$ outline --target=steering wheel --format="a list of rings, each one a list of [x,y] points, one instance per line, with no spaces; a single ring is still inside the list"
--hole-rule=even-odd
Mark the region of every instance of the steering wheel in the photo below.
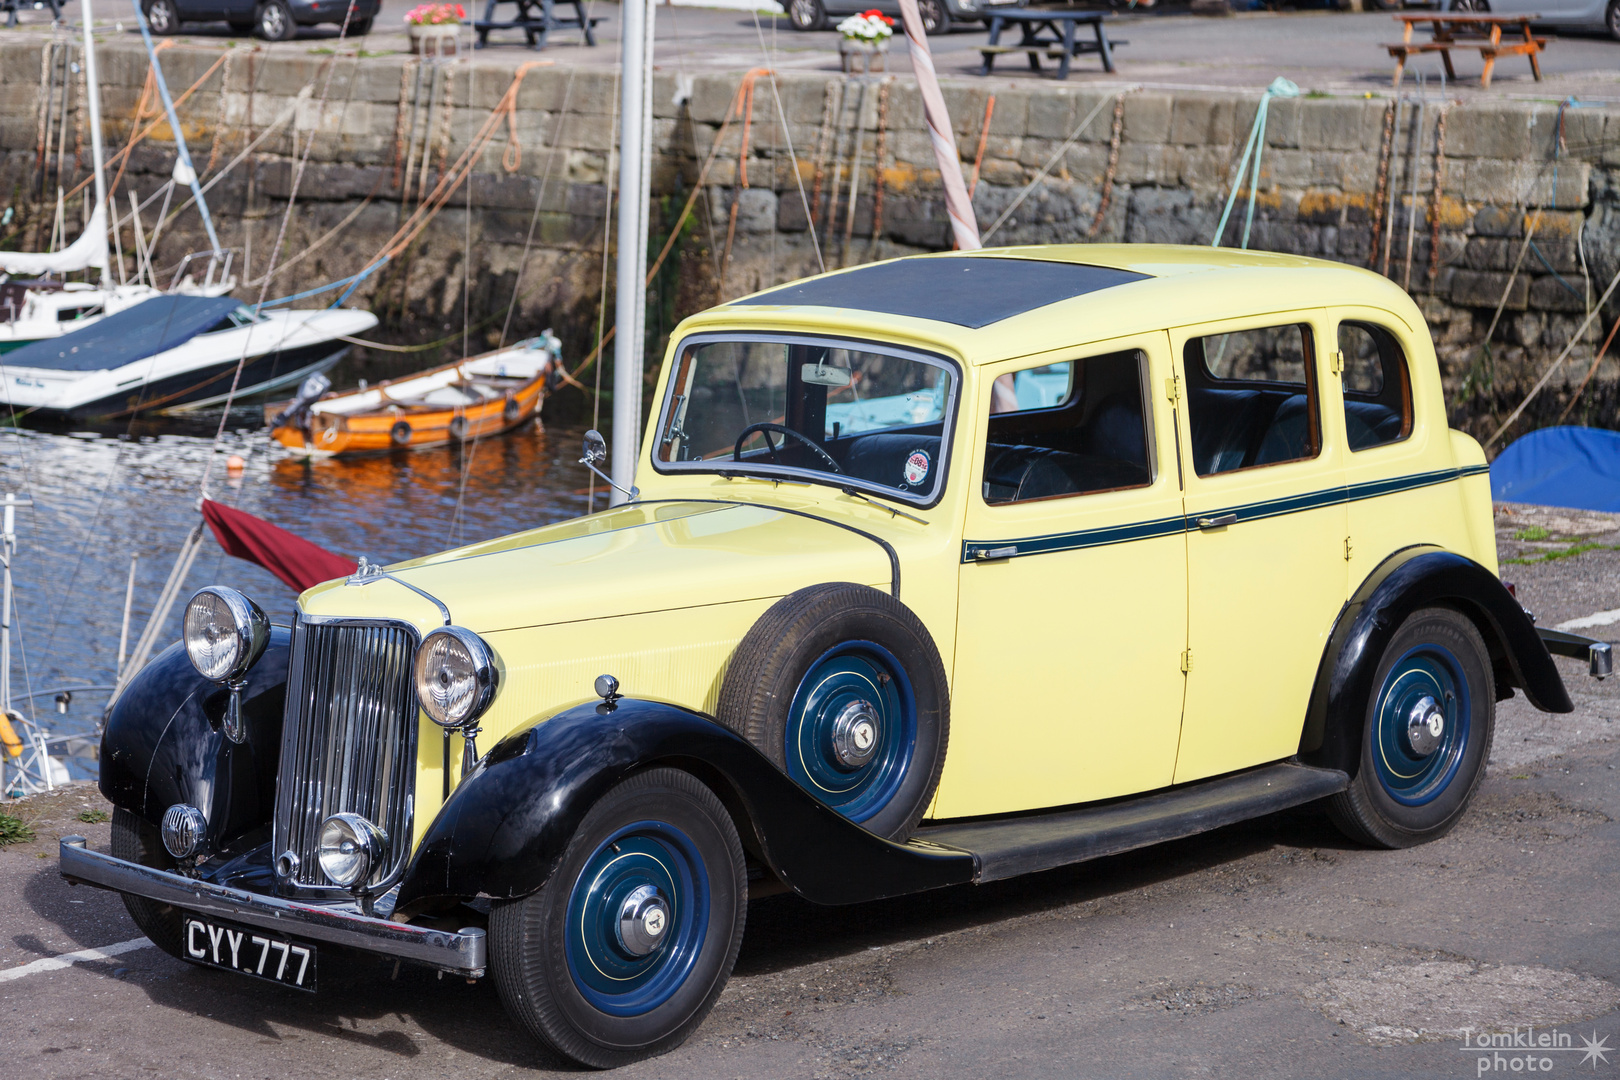
[[[739,435],[734,447],[733,460],[741,461],[742,447],[749,435],[758,432],[763,434],[765,443],[773,461],[777,461],[777,447],[772,443],[769,432],[776,431],[800,441],[826,462],[833,472],[842,474],[842,470],[834,458],[829,455],[824,448],[807,435],[783,425],[771,422],[760,422],[746,427]]]

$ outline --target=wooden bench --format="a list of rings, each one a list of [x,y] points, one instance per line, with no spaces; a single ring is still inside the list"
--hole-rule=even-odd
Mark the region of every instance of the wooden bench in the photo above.
[[[1451,49],[1478,50],[1484,63],[1481,79],[1481,87],[1489,87],[1496,59],[1505,56],[1523,55],[1528,58],[1535,81],[1541,81],[1539,55],[1550,39],[1532,33],[1531,24],[1539,16],[1533,15],[1502,16],[1467,14],[1399,14],[1394,17],[1405,26],[1403,42],[1383,45],[1397,63],[1391,84],[1398,89],[1407,62],[1412,56],[1439,53],[1447,76],[1455,81],[1456,74],[1451,55]],[[1412,40],[1414,29],[1420,23],[1428,25],[1433,40],[1422,42]],[[1503,40],[1504,28],[1516,29],[1518,33]]]
[[[528,47],[538,50],[545,46],[550,31],[558,29],[581,29],[586,45],[595,46],[594,26],[603,20],[599,17],[589,17],[584,12],[584,0],[488,0],[484,18],[472,23],[477,34],[476,49],[487,47],[489,33],[493,30],[522,30]],[[511,20],[496,21],[497,8],[500,3],[515,3],[517,10]],[[573,17],[556,15],[555,8],[559,4],[567,4],[573,8]]]
[[[979,47],[982,58],[980,75],[992,73],[996,56],[1022,51],[1027,56],[1031,70],[1041,72],[1040,60],[1042,56],[1059,61],[1057,78],[1066,80],[1073,57],[1090,54],[1098,55],[1106,72],[1115,72],[1112,49],[1129,42],[1109,39],[1103,24],[1105,12],[1016,7],[993,9],[990,16],[990,31],[987,44]],[[1008,25],[1018,25],[1021,37],[1017,45],[1000,45],[1000,36]],[[1092,40],[1078,40],[1078,26],[1090,27]]]

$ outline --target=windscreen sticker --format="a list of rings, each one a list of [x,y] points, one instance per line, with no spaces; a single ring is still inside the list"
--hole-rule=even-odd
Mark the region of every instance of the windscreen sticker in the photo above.
[[[919,449],[912,452],[907,459],[903,471],[904,481],[907,486],[918,486],[927,478],[931,463],[928,454],[924,451]]]

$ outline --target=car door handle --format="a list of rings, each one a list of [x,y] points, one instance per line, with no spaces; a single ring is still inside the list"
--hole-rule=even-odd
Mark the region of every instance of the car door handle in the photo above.
[[[975,548],[972,552],[973,560],[981,562],[1005,559],[1018,555],[1018,549],[1016,545],[1009,545],[992,548]]]
[[[1211,530],[1223,528],[1237,522],[1237,516],[1234,512],[1217,516],[1196,518],[1196,524],[1200,530]]]

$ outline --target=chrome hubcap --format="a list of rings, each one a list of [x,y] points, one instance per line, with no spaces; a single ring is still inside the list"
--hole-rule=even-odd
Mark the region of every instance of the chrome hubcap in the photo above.
[[[854,769],[863,766],[871,757],[879,741],[878,715],[874,705],[862,698],[848,704],[833,722],[832,745],[835,758],[844,767]]]
[[[620,908],[617,926],[619,942],[630,955],[638,957],[649,955],[662,941],[669,922],[669,906],[666,899],[653,885],[642,885],[626,896]]]
[[[1406,739],[1415,757],[1427,757],[1437,749],[1445,732],[1445,714],[1434,697],[1426,695],[1413,704],[1407,716]]]

